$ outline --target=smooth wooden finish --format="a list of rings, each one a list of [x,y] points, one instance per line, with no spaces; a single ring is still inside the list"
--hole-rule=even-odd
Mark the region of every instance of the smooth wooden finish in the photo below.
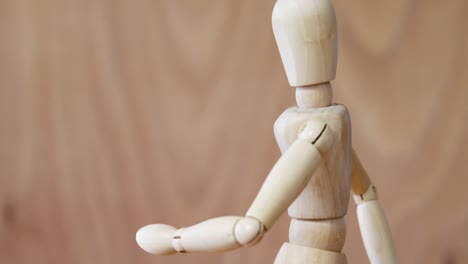
[[[288,243],[284,243],[279,252],[275,260],[274,264],[290,264],[299,263],[322,264],[324,263],[329,264],[346,264],[347,260],[346,256],[342,253],[328,251],[307,247],[295,245]]]
[[[154,224],[143,227],[136,233],[136,242],[147,252],[159,255],[170,255],[176,251],[181,253],[194,252],[220,252],[233,250],[243,246],[253,245],[261,239],[263,232],[271,227],[297,197],[307,184],[322,160],[322,154],[326,155],[332,143],[333,137],[329,136],[327,126],[322,122],[314,122],[308,121],[298,132],[298,138],[281,157],[272,169],[255,199],[247,212],[247,217],[227,216],[210,219],[195,225],[177,230],[170,226],[163,224]],[[314,144],[320,144],[322,153]]]
[[[236,241],[240,244],[244,246],[252,246],[259,242],[262,238],[265,231],[263,224],[259,220],[249,217],[244,217],[238,221],[235,225],[234,230],[234,234]]]
[[[333,95],[332,88],[330,82],[323,83],[309,86],[297,87],[296,90],[296,102],[298,107],[303,109],[312,108],[317,108],[329,106],[332,104]]]
[[[310,109],[300,109],[296,107],[289,108],[279,117],[274,126],[275,136],[281,151],[286,151],[290,145],[297,138],[297,131],[303,123],[309,120],[316,120],[327,124],[327,126],[333,134],[333,144],[328,152],[324,156],[324,162],[321,163],[304,190],[289,208],[288,213],[291,217],[303,219],[326,219],[343,217],[347,212],[350,192],[351,152],[351,140],[350,121],[346,107],[339,105],[334,105],[329,107]]]
[[[277,43],[288,79],[291,86],[303,86],[328,82],[335,79],[338,55],[337,50],[337,33],[335,13],[331,0],[317,0],[313,1],[305,0],[278,0],[275,5],[273,12],[272,19],[273,29]]]
[[[160,255],[168,255],[178,252],[182,253],[193,252],[219,252],[231,250],[238,248],[242,246],[235,237],[235,226],[244,217],[230,216],[226,216],[208,220],[193,226],[179,229],[179,230],[164,224],[155,224],[146,226],[140,229],[135,236],[139,246],[149,253]]]
[[[189,227],[179,229],[163,224],[154,224],[143,227],[136,233],[136,241],[140,247],[149,253],[157,255],[170,255],[177,252],[181,253],[200,252],[222,252],[236,249],[243,246],[251,246],[259,242],[263,236],[264,230],[263,224],[254,218],[235,216],[224,216],[210,219]]]
[[[176,250],[181,253],[194,252],[219,252],[231,250],[242,246],[237,241],[235,237],[234,230],[235,224],[242,219],[242,217],[234,216],[226,216],[224,217],[214,218],[189,227],[180,229],[174,233],[172,242]]]
[[[147,252],[152,254],[163,255],[168,255],[175,254],[177,251],[173,248],[172,242],[173,236],[177,229],[171,226],[162,224],[155,224],[153,225],[149,225],[142,228],[137,232],[136,236],[136,240],[139,246]]]
[[[316,171],[301,194],[288,209],[289,216],[293,217],[290,227],[289,239],[290,243],[285,243],[278,254],[275,263],[346,263],[346,257],[341,252],[345,243],[346,233],[346,226],[343,217],[347,213],[349,191],[351,150],[350,123],[348,112],[344,106],[331,105],[332,99],[332,90],[330,82],[309,87],[296,87],[296,99],[298,107],[289,108],[278,119],[275,124],[275,135],[279,146],[282,151],[290,148],[288,142],[294,139],[294,132],[300,124],[306,120],[320,120],[327,125],[327,133],[322,137],[334,139],[327,142],[333,142],[328,152],[322,152],[324,159],[321,163],[321,167]]]
[[[349,165],[351,145],[349,114],[344,106],[332,106],[332,94],[330,81],[335,77],[337,53],[336,20],[331,0],[321,0],[314,2],[299,0],[278,0],[273,13],[273,27],[285,69],[291,84],[296,87],[296,98],[298,107],[288,109],[279,118],[275,124],[275,134],[278,144],[292,138],[294,142],[289,142],[282,146],[282,155],[269,174],[246,214],[251,221],[258,221],[257,229],[247,228],[247,239],[241,238],[247,244],[258,241],[257,235],[261,237],[264,229],[268,231],[285,211],[293,218],[312,221],[342,218],[347,212],[349,197],[349,185],[351,169]],[[236,227],[245,219],[221,217],[204,222],[175,232],[172,242],[174,249],[179,252],[219,252],[237,249],[242,243],[236,237]],[[293,234],[290,248],[285,259],[286,263],[305,263],[314,259],[322,263],[334,263],[333,259],[340,254],[345,238],[341,231],[323,232],[323,236],[313,240],[308,239],[307,232],[322,227],[314,222],[310,225],[293,222],[292,227]],[[154,239],[165,239],[167,235],[155,233]],[[334,252],[325,251],[325,258],[321,261],[322,249],[329,250],[329,246]],[[149,249],[154,249],[153,244],[165,244],[160,242],[154,243],[138,243],[142,245],[150,244]],[[154,250],[155,253],[162,252],[166,255],[166,246],[161,250]],[[333,240],[335,245],[328,245],[322,241]],[[306,112],[306,116],[295,115],[295,112]],[[137,234],[137,241],[140,233],[147,233],[144,227]],[[148,231],[158,230],[149,227]],[[322,233],[314,232],[317,236]],[[148,235],[143,236],[146,240]]]
[[[209,264],[272,263],[276,252],[288,236],[289,219],[285,214],[258,246],[224,254],[197,254],[156,257],[143,252],[134,242],[135,230],[156,220],[185,227],[213,216],[244,213],[279,155],[271,127],[278,115],[294,103],[294,92],[288,84],[269,23],[274,0],[246,0],[184,1],[164,0],[108,1],[0,0],[0,173],[0,263],[15,264],[31,263],[172,264],[203,263]],[[466,242],[468,211],[467,202],[468,110],[468,34],[468,6],[465,0],[439,1],[334,1],[338,20],[340,60],[336,79],[333,83],[335,101],[346,105],[352,117],[354,147],[376,185],[393,233],[400,263],[468,263],[468,247]],[[369,263],[360,235],[354,205],[350,205],[347,221],[347,236],[344,250],[350,263]]]
[[[290,226],[289,243],[285,243],[276,257],[275,263],[346,263],[346,257],[341,252],[345,242],[346,234],[346,226],[343,217],[347,212],[349,197],[349,186],[351,170],[350,162],[351,156],[350,120],[346,107],[339,105],[331,105],[332,95],[330,82],[313,86],[296,88],[296,99],[298,106],[287,109],[277,120],[274,128],[277,141],[282,152],[289,151],[291,141],[295,139],[294,134],[301,122],[305,123],[321,121],[326,124],[327,132],[320,137],[324,139],[331,139],[324,142],[334,142],[327,146],[327,152],[321,151],[323,159],[318,168],[300,195],[291,205],[288,210],[288,215],[293,218]],[[320,145],[316,147],[321,150]]]
[[[267,230],[270,229],[273,224],[281,216],[304,189],[306,187],[314,173],[322,162],[322,155],[314,145],[309,141],[298,139],[284,152],[279,161],[275,164],[260,190],[254,201],[245,215],[252,217],[261,221]],[[323,124],[320,130],[314,129],[317,136],[322,132]]]
[[[371,264],[396,264],[397,260],[393,244],[392,235],[383,210],[378,200],[369,201],[359,204],[357,208],[357,213],[360,229],[366,250]]]
[[[359,205],[366,202],[371,201],[378,200],[378,196],[377,194],[376,187],[372,185],[370,185],[368,189],[365,193],[359,194],[353,194],[353,198],[356,205]]]
[[[367,191],[371,185],[371,181],[365,170],[362,165],[357,155],[353,149],[352,151],[352,164],[351,185],[351,191],[356,195],[361,195],[367,192]]]
[[[338,219],[316,220],[310,220],[292,219],[290,224],[289,235],[289,240],[291,244],[305,246],[312,248],[336,252],[341,252],[345,243],[346,235],[346,224],[344,218],[336,218]]]
[[[372,264],[397,264],[397,259],[391,231],[383,209],[379,201],[376,188],[372,183],[366,171],[361,164],[357,155],[353,149],[352,157],[353,159],[352,182],[352,187],[354,201],[357,206],[357,216],[361,234],[368,257]],[[365,186],[367,186],[367,191],[362,191]]]

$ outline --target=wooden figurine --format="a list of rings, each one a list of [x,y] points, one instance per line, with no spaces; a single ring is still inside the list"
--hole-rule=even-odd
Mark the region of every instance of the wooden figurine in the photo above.
[[[291,218],[289,241],[283,244],[275,260],[275,264],[310,263],[347,264],[346,256],[341,252],[345,242],[346,230],[344,217],[347,212],[351,189],[357,206],[359,224],[365,247],[371,263],[397,263],[390,231],[382,209],[377,199],[376,190],[352,149],[350,120],[346,106],[332,103],[332,87],[330,83],[335,77],[337,61],[337,29],[334,9],[330,0],[278,0],[273,11],[272,22],[275,37],[290,85],[296,88],[297,106],[289,108],[279,117],[274,126],[275,136],[282,155],[272,169],[245,216],[229,216],[214,218],[189,227],[178,229],[168,225],[156,224],[143,227],[136,234],[137,243],[147,252],[160,255],[191,252],[222,252],[256,244],[286,210]]]

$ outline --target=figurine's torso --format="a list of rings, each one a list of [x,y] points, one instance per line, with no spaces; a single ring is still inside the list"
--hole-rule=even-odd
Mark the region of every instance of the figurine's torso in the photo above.
[[[328,107],[304,109],[296,107],[287,108],[277,120],[274,127],[275,136],[281,152],[285,152],[289,147],[297,138],[300,128],[306,121],[313,120],[324,122],[333,131],[334,137],[333,145],[330,150],[323,155],[323,160],[307,185],[299,196],[289,208],[288,213],[290,217],[301,219],[330,219],[342,217],[346,214],[348,208],[350,187],[351,161],[351,131],[349,114],[345,106],[341,105],[332,105]]]

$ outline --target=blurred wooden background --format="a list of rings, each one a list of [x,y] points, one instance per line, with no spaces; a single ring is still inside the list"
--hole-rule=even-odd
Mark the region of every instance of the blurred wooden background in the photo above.
[[[107,1],[82,0],[0,0],[0,263],[12,264],[27,263],[272,263],[282,242],[287,240],[288,219],[284,215],[259,246],[224,254],[197,254],[157,258],[141,251],[134,241],[134,232],[143,225],[160,221],[182,227],[219,215],[243,215],[279,154],[272,132],[273,122],[284,109],[294,104],[294,93],[287,83],[273,37],[270,20],[274,0],[203,0],[191,1],[169,0]],[[347,105],[352,116],[354,146],[377,185],[393,231],[401,263],[468,263],[468,161],[468,15],[468,2],[464,0],[417,0],[355,1],[335,0],[340,37],[340,59],[337,79],[334,83],[336,101]],[[345,250],[350,263],[368,263],[361,241],[352,204],[348,218],[348,236]]]

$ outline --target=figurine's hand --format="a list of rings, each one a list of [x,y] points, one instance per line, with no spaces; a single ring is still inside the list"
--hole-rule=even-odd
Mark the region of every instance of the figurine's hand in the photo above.
[[[144,250],[149,253],[159,255],[169,255],[173,254],[177,252],[172,245],[173,236],[177,229],[171,226],[163,224],[154,224],[145,226],[138,230],[136,234],[136,240],[139,246]]]

